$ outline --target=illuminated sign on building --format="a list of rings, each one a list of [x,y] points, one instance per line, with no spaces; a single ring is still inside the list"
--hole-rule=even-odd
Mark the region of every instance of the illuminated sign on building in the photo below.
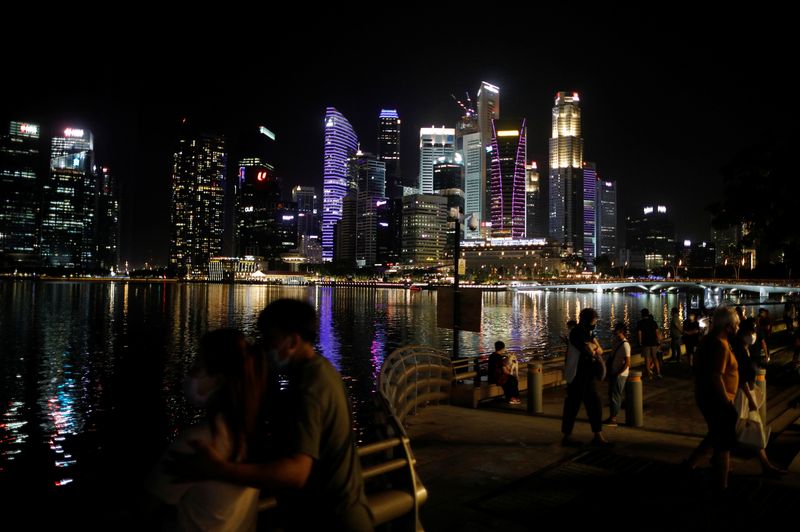
[[[84,135],[84,129],[66,128],[64,131],[65,138],[66,137],[82,138]]]
[[[265,127],[264,126],[260,126],[259,128],[259,132],[274,141],[276,140],[276,137],[274,133]]]

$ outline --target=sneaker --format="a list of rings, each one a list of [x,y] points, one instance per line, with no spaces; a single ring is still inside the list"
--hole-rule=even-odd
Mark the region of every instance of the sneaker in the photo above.
[[[521,404],[521,400],[518,398],[513,398],[508,401],[508,404],[514,405],[518,405]]]
[[[613,418],[605,419],[602,423],[603,425],[613,427],[617,427],[618,425],[617,421]]]
[[[658,374],[654,377],[659,380],[663,378],[663,375],[662,374]]]

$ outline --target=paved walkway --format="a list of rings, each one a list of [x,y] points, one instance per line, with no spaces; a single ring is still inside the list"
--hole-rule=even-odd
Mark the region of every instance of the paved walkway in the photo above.
[[[712,494],[709,466],[690,473],[677,465],[690,454],[707,430],[696,407],[688,368],[667,363],[664,380],[644,383],[645,427],[638,429],[621,426],[604,430],[615,446],[611,451],[592,447],[561,448],[560,420],[564,389],[545,390],[543,415],[527,416],[526,405],[510,406],[501,401],[482,403],[478,410],[448,406],[423,409],[408,422],[419,474],[429,491],[429,499],[422,511],[422,524],[428,530],[527,530],[551,524],[556,526],[591,525],[634,530],[724,528],[731,530],[797,521],[796,510],[800,501],[800,461],[792,462],[800,448],[800,425],[790,425],[767,448],[774,463],[792,471],[780,480],[762,478],[757,458],[735,456],[729,493],[723,499]],[[770,405],[779,400],[784,407],[793,394],[800,395],[800,380],[796,383],[786,374],[769,387]],[[573,436],[588,444],[592,434],[582,408]],[[788,414],[800,417],[800,409]]]

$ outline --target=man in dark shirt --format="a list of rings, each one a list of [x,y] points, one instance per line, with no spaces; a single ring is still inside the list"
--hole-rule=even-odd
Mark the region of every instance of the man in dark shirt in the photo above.
[[[648,380],[652,380],[654,373],[656,378],[661,379],[661,372],[660,363],[658,359],[657,353],[661,340],[661,334],[656,323],[648,309],[641,309],[641,318],[636,327],[637,338],[642,350],[642,355],[645,360],[645,367]]]
[[[508,361],[505,352],[505,343],[498,340],[495,344],[495,351],[489,356],[488,363],[488,384],[496,384],[503,387],[506,401],[510,404],[520,404],[518,381],[517,377],[510,374],[508,367]]]
[[[578,325],[572,329],[569,335],[569,344],[567,356],[565,363],[565,378],[567,382],[567,388],[562,417],[562,445],[569,446],[580,444],[571,437],[576,417],[582,402],[586,409],[594,436],[591,445],[600,446],[607,446],[612,445],[605,438],[602,431],[602,404],[598,393],[594,370],[595,358],[602,357],[602,349],[594,338],[593,334],[598,318],[596,311],[591,308],[585,308],[580,312]]]

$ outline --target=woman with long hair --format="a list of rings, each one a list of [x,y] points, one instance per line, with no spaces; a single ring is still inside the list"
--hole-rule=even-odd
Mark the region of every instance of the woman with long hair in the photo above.
[[[201,339],[198,358],[184,381],[184,389],[187,400],[195,406],[205,408],[205,421],[184,430],[170,447],[171,451],[190,451],[198,441],[207,443],[232,462],[244,462],[253,448],[260,418],[261,404],[266,386],[266,368],[260,351],[250,345],[240,331],[232,329],[220,329],[206,333]],[[182,482],[162,472],[163,459],[149,481],[149,491],[163,502],[176,507],[176,527],[181,530],[255,530],[259,490],[252,488],[216,481]]]

